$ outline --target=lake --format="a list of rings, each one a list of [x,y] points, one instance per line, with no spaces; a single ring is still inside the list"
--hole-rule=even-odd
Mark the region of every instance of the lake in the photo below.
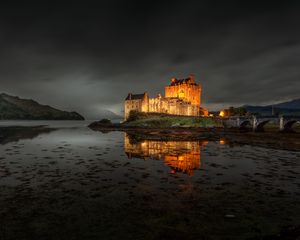
[[[280,232],[283,237],[296,236],[300,231],[300,151],[291,151],[261,147],[246,144],[240,145],[229,143],[224,139],[204,139],[196,141],[165,141],[140,139],[123,132],[100,133],[87,128],[89,121],[0,121],[0,127],[46,125],[47,129],[40,128],[14,132],[6,136],[0,143],[0,239],[164,239],[275,239]]]

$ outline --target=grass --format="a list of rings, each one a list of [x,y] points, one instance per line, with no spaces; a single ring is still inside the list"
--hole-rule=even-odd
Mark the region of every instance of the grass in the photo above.
[[[223,126],[221,122],[213,118],[207,117],[195,117],[175,116],[148,116],[150,117],[139,119],[134,121],[126,122],[125,124],[126,126],[147,127],[167,128],[168,127],[221,127]]]

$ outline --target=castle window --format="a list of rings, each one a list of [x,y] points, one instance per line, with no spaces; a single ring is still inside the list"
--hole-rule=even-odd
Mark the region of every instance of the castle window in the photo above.
[[[178,97],[180,98],[184,98],[185,96],[184,90],[180,90],[178,93]]]

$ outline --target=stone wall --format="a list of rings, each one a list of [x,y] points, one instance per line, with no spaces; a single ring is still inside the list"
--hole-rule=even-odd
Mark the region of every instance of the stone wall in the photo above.
[[[138,100],[125,100],[124,110],[125,120],[128,119],[130,112],[131,111],[136,111],[141,112],[142,108],[142,100],[140,99],[136,99]]]
[[[189,104],[191,103],[186,102],[181,99],[175,98],[166,98],[156,97],[158,98],[153,98],[149,99],[149,112],[153,112],[171,114],[176,115],[197,116],[200,114],[199,107],[200,106],[194,105]]]
[[[197,105],[193,105],[188,102],[183,101],[182,99],[174,98],[169,98],[155,97],[157,98],[152,98],[132,100],[125,100],[125,119],[129,118],[130,111],[135,110],[135,111],[144,112],[162,113],[176,115],[194,116],[198,116],[202,114],[207,116],[207,111],[204,110],[206,109],[202,109]],[[205,112],[204,114],[202,113]]]

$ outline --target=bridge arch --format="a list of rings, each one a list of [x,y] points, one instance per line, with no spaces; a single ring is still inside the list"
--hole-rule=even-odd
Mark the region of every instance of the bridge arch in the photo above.
[[[297,120],[291,119],[293,120],[289,120],[284,124],[284,128],[283,131],[292,132],[293,130],[293,125],[297,124],[295,123],[300,123],[300,121],[298,120]]]
[[[264,131],[264,127],[266,124],[270,122],[270,120],[265,120],[263,121],[262,121],[258,123],[257,124],[256,128],[254,129],[257,131],[261,131],[259,132]]]
[[[248,127],[246,126],[251,127],[251,123],[250,120],[244,120],[240,122],[240,126],[238,127],[242,128],[246,128]]]

